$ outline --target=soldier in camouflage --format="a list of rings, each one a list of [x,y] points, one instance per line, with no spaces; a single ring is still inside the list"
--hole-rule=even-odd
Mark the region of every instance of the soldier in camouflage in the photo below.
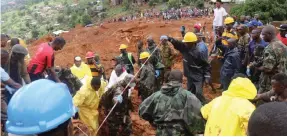
[[[150,55],[148,52],[142,52],[140,56],[140,60],[144,66],[142,68],[140,72],[139,78],[137,79],[136,80],[138,84],[139,97],[140,95],[143,102],[143,100],[144,100],[152,94],[155,90],[155,71],[150,61],[147,61]],[[144,63],[146,64],[143,64]]]
[[[267,91],[271,90],[271,77],[275,75],[277,73],[287,73],[287,48],[281,41],[276,38],[276,30],[274,26],[271,25],[264,27],[262,31],[263,38],[265,42],[269,42],[269,44],[265,49],[263,53],[263,65],[258,69],[262,72],[260,76],[259,89],[259,93],[269,92]]]
[[[163,74],[168,73],[170,70],[171,72],[171,67],[173,66],[175,57],[175,54],[173,50],[168,44],[168,37],[166,36],[161,36],[160,41],[161,39],[161,54],[163,63],[165,67],[164,70]]]
[[[248,32],[248,29],[246,25],[242,24],[238,26],[237,30],[239,33],[239,37],[240,35],[238,42],[238,47],[240,54],[241,63],[242,63],[241,69],[241,73],[245,73],[246,71],[247,62],[249,50],[248,45],[249,47],[250,35],[246,32]]]
[[[140,117],[150,122],[154,126],[156,127],[156,136],[178,136],[195,135],[203,132],[204,128],[204,122],[201,116],[200,111],[201,106],[202,108],[201,102],[197,99],[195,95],[188,91],[182,88],[182,83],[183,75],[181,71],[177,70],[172,70],[168,78],[168,83],[162,87],[160,91],[156,92],[153,94],[140,104],[139,109],[139,113]]]
[[[140,40],[139,42],[138,40],[137,47],[137,53],[138,61],[137,61],[139,68],[141,65],[141,63],[139,58],[141,53],[144,52],[143,46],[143,42]]]
[[[108,116],[107,122],[109,130],[109,136],[129,136],[132,132],[132,122],[130,116],[130,110],[132,110],[132,104],[128,97],[128,90],[136,85],[135,84],[132,80],[133,78],[132,74],[128,74],[125,78],[114,85],[105,92],[101,98],[100,105],[104,107],[105,111],[105,115],[107,115],[111,110],[115,103],[118,102],[116,106],[109,117]]]
[[[156,74],[156,78],[155,89],[158,90],[159,90],[161,85],[162,85],[163,81],[164,75],[163,71],[165,66],[162,63],[161,52],[159,48],[157,48],[157,46],[152,38],[153,37],[149,37],[147,40],[148,45],[147,52],[149,52],[151,56],[149,60],[152,64],[155,70],[157,75]]]

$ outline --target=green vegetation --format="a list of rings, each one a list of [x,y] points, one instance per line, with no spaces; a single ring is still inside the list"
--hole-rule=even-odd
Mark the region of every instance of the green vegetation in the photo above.
[[[286,20],[287,18],[287,1],[285,0],[245,0],[247,1],[243,4],[237,5],[231,9],[231,15],[235,15],[237,16],[244,15],[248,15],[252,16],[257,13],[258,14],[260,15],[260,18],[263,22],[278,21]]]

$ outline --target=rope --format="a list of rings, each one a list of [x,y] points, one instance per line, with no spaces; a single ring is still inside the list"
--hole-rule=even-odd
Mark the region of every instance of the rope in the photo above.
[[[138,74],[143,67],[153,54],[156,50],[157,48],[158,50],[158,45],[156,47],[145,62],[143,64],[134,76],[129,82],[126,87],[122,91],[120,95],[122,95],[126,89],[127,89],[130,84]],[[118,101],[117,101],[109,112],[108,114],[103,121],[97,130],[96,133],[97,134],[100,129],[103,125],[104,123],[110,115],[118,103]],[[162,43],[159,44],[160,46],[161,44]]]
[[[90,136],[88,134],[83,131],[79,126],[78,128],[78,124],[76,127],[86,136]]]

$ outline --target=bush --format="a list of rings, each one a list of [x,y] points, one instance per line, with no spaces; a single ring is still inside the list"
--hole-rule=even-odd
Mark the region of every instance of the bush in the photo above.
[[[39,32],[35,29],[34,28],[31,32],[32,36],[32,38],[37,38],[39,36]]]
[[[285,0],[271,0],[273,1],[267,0],[245,0],[247,1],[243,4],[237,5],[232,8],[230,12],[231,15],[234,15],[238,16],[243,15],[247,15],[254,16],[256,13],[260,15],[260,20],[261,20],[265,23],[272,21],[279,21],[286,20],[287,18],[287,1]]]
[[[158,2],[159,4],[159,0],[150,0],[148,3],[149,6],[152,7],[156,5]]]
[[[88,14],[84,14],[81,18],[81,24],[85,26],[92,23],[91,18]]]

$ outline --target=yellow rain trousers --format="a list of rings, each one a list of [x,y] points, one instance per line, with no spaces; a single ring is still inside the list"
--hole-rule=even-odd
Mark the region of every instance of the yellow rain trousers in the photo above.
[[[82,79],[86,76],[92,76],[91,71],[89,67],[89,66],[82,62],[80,66],[81,67],[76,67],[75,64],[70,68],[73,75],[74,75],[81,80]]]
[[[85,125],[87,125],[93,135],[95,135],[95,132],[99,126],[98,119],[99,114],[98,109],[99,104],[101,96],[102,96],[105,90],[107,83],[102,80],[100,89],[97,91],[96,91],[92,88],[90,82],[91,84],[92,77],[88,77],[86,80],[86,84],[82,86],[82,87],[76,94],[73,99],[73,102],[76,107],[78,107],[78,111],[80,119]]]
[[[240,77],[233,80],[230,85],[227,91],[223,92],[221,96],[216,98],[209,103],[202,107],[201,110],[202,115],[207,121],[204,136],[247,136],[247,127],[249,119],[252,113],[255,109],[255,106],[247,99],[254,99],[257,93],[256,89],[252,82],[248,78],[240,78]]]

